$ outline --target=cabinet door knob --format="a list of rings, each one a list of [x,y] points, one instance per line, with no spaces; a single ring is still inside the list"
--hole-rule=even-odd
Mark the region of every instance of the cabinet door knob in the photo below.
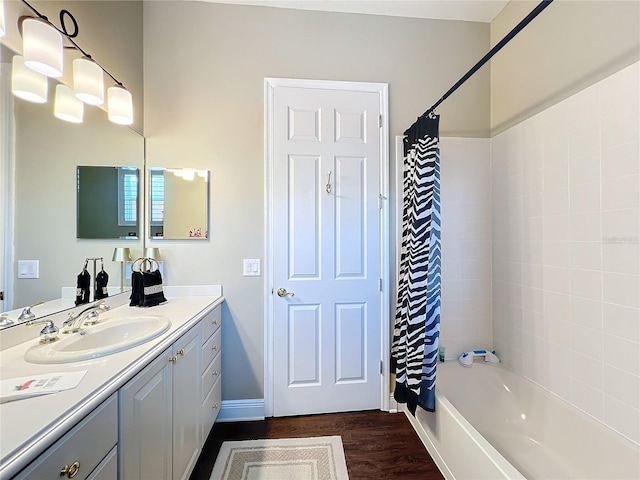
[[[219,345],[214,345],[212,348],[212,350],[217,351],[219,347],[217,346]]]
[[[218,409],[219,405],[218,403],[215,403],[212,408],[214,409]]]
[[[219,371],[218,370],[214,370],[216,371],[212,372],[212,376],[216,377],[217,376],[219,375]]]
[[[184,356],[184,349],[180,349],[177,353],[177,355],[182,356]]]
[[[173,357],[169,357],[169,362],[172,363],[176,363],[178,359],[177,360],[177,356],[171,356]]]
[[[218,325],[218,320],[216,319],[212,321],[213,325]]]
[[[73,478],[78,474],[80,467],[80,462],[76,461],[70,465],[64,465],[60,472],[60,476],[62,477],[66,476],[68,478]]]

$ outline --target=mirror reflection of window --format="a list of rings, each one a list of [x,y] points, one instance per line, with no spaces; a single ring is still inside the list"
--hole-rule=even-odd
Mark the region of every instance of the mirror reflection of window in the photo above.
[[[149,193],[150,197],[149,220],[150,237],[158,239],[208,239],[208,171],[189,168],[149,168]]]
[[[118,173],[118,226],[137,226],[137,208],[138,186],[138,175],[137,168],[127,167],[117,167]]]
[[[150,221],[152,229],[154,229],[152,236],[161,237],[162,235],[162,228],[164,221],[164,169],[152,169],[150,172]]]
[[[77,166],[77,238],[84,239],[117,239],[138,238],[138,199],[139,191],[138,168],[134,167],[96,166]]]

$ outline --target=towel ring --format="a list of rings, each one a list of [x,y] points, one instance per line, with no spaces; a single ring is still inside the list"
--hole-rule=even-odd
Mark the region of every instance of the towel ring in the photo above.
[[[132,262],[131,267],[131,271],[132,273],[136,272],[140,272],[140,267],[139,262],[143,262],[141,261],[145,259],[141,257],[142,258],[138,258]],[[137,270],[136,268],[137,266]]]
[[[135,260],[131,265],[131,269],[132,273],[135,272],[142,272],[146,265],[148,264],[148,268],[144,271],[151,271],[155,265],[155,270],[159,270],[159,262],[155,259],[144,257],[140,257]]]

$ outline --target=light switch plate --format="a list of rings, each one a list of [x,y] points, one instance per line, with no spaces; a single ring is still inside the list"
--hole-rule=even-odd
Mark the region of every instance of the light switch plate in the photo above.
[[[39,260],[18,260],[18,278],[23,279],[35,279],[39,278]]]
[[[243,276],[261,276],[261,259],[243,259]]]

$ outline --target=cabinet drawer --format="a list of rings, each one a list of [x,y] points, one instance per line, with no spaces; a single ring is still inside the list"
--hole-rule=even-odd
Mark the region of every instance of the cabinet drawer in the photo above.
[[[221,325],[221,306],[217,306],[203,318],[201,322],[202,328],[202,338],[203,344]]]
[[[61,470],[66,466],[70,467],[77,462],[79,469],[74,478],[78,480],[86,479],[91,473],[110,452],[116,444],[118,436],[117,394],[114,393],[111,397],[69,431],[14,478],[19,479],[37,479],[41,480],[52,479],[58,480],[62,477]]]
[[[202,375],[202,399],[206,398],[206,396],[215,382],[220,378],[221,374],[221,354],[218,354],[214,360],[205,371]]]
[[[221,343],[221,329],[218,329],[204,344],[202,347],[202,362],[201,364],[203,369],[206,369],[214,358],[220,351]]]
[[[208,394],[202,405],[201,415],[202,437],[203,441],[206,440],[213,426],[221,408],[221,396],[222,382],[220,378],[211,389]]]
[[[87,480],[112,480],[117,479],[117,446],[111,450],[107,456],[96,468],[90,475]]]

